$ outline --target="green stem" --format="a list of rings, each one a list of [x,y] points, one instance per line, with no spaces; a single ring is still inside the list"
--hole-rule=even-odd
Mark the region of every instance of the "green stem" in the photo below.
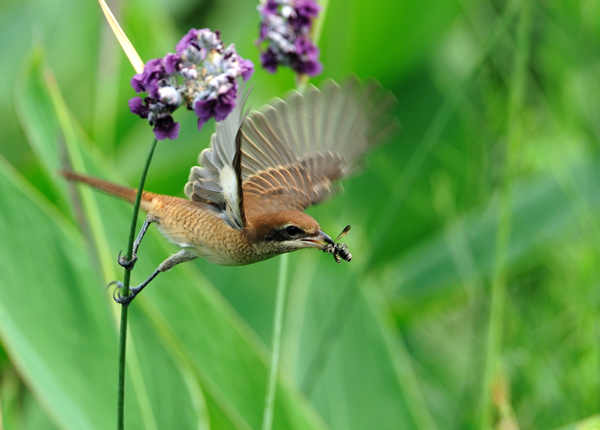
[[[311,36],[313,41],[316,46],[320,39],[322,32],[323,27],[327,13],[329,4],[329,0],[319,0],[319,4],[321,8],[319,15],[315,22],[311,31]]]
[[[272,352],[270,369],[267,382],[267,390],[263,415],[262,430],[270,430],[272,426],[275,399],[281,349],[281,336],[285,303],[287,288],[286,282],[289,256],[286,254],[279,256],[280,260],[278,282],[276,297],[276,304],[274,322],[274,329],[272,343]],[[312,30],[313,43],[317,46],[319,41],[328,6],[329,0],[320,0],[321,10],[320,15],[315,24]],[[296,86],[299,91],[303,91],[309,79],[309,75],[298,75],[296,81]]]
[[[128,310],[128,306],[121,306],[121,313],[120,330],[119,339],[119,361],[118,384],[118,397],[117,401],[118,405],[118,424],[117,426],[118,430],[124,430],[124,402],[125,380],[125,368],[126,346],[126,338]]]
[[[267,384],[267,393],[265,401],[262,426],[262,430],[271,430],[272,426],[276,390],[281,348],[281,337],[287,289],[287,285],[286,281],[288,268],[289,254],[284,254],[279,257],[279,272],[276,297],[276,303],[274,321],[274,329],[272,343],[272,349],[271,364]]]
[[[119,339],[119,361],[118,384],[118,396],[117,403],[118,407],[117,430],[124,430],[124,406],[125,384],[126,339],[127,337],[127,328],[128,306],[124,305],[121,309],[121,317]],[[128,245],[126,256],[127,260],[131,260],[133,252],[133,245],[136,237],[137,221],[142,194],[146,178],[153,155],[158,141],[154,139],[146,160],[145,166],[141,176],[134,205]],[[131,270],[125,268],[122,293],[126,297],[130,292],[130,284]]]
[[[482,402],[480,428],[486,430],[493,427],[492,422],[492,415],[493,407],[491,395],[496,378],[501,370],[502,340],[502,334],[504,327],[504,314],[506,299],[506,266],[512,228],[513,190],[514,179],[516,175],[516,159],[523,142],[521,135],[530,45],[532,6],[532,0],[527,0],[521,3],[520,20],[518,30],[516,51],[508,98],[508,121],[507,144],[504,169],[500,193],[500,204],[498,226],[496,233],[495,256],[491,285],[490,311],[483,382]]]

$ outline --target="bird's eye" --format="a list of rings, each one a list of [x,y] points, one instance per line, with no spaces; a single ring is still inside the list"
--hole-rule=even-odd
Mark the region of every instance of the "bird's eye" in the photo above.
[[[290,236],[295,236],[302,232],[302,230],[301,229],[297,227],[292,225],[285,228],[285,232]]]

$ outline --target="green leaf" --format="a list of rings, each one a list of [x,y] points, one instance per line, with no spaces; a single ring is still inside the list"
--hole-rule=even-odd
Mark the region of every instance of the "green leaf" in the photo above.
[[[59,157],[59,145],[57,140],[59,131],[51,98],[47,90],[44,66],[44,51],[39,47],[34,50],[21,75],[17,89],[16,106],[18,115],[30,145],[40,163],[45,169],[47,174],[52,173],[56,167],[61,165]]]
[[[18,377],[14,368],[4,367],[2,374],[2,383],[0,389],[1,423],[2,429],[21,430],[31,429],[42,430],[56,430],[56,428],[49,419],[39,404],[29,391],[25,388],[22,382]]]
[[[0,260],[0,313],[3,317],[0,333],[3,343],[27,384],[56,423],[63,428],[83,429],[104,428],[112,424],[116,410],[109,397],[114,390],[113,378],[117,373],[109,365],[116,355],[116,331],[95,274],[82,258],[86,254],[84,245],[73,227],[7,164],[5,160],[0,157],[0,197],[4,203],[0,209],[0,239],[14,246],[3,248]]]

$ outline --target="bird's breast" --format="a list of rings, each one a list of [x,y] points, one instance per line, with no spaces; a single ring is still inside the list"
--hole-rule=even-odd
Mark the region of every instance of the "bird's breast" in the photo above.
[[[210,205],[162,195],[162,200],[156,202],[150,213],[157,218],[156,224],[160,232],[169,240],[194,255],[201,257],[214,264],[232,266],[249,264],[260,261],[270,257],[262,254],[252,245],[243,230],[237,230],[231,227],[225,220],[224,213]]]

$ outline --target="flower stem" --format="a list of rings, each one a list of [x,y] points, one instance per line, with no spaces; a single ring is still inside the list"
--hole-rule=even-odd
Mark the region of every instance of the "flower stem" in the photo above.
[[[118,384],[118,395],[117,404],[118,408],[117,425],[118,430],[124,430],[124,405],[125,383],[125,372],[126,350],[128,305],[123,305],[121,309],[121,317],[119,339],[119,361]],[[138,214],[144,185],[151,161],[158,141],[154,139],[147,157],[146,162],[140,180],[134,205],[128,245],[126,256],[127,260],[131,260],[133,252],[133,246],[136,234]],[[130,283],[131,269],[125,268],[122,292],[125,297],[130,294]]]
[[[523,121],[525,109],[531,39],[532,13],[534,5],[531,0],[521,2],[520,19],[517,30],[517,46],[510,83],[507,106],[508,107],[507,144],[502,181],[500,185],[500,203],[496,236],[494,264],[491,281],[490,309],[487,336],[481,403],[480,429],[485,430],[493,427],[493,411],[494,405],[492,393],[502,372],[502,336],[505,329],[505,306],[507,295],[507,265],[513,220],[514,183],[518,172],[518,156],[523,147]]]
[[[271,430],[272,426],[277,380],[277,375],[279,366],[281,347],[281,337],[287,289],[287,285],[286,281],[288,268],[289,258],[289,254],[282,254],[279,258],[279,272],[276,297],[276,303],[274,321],[274,329],[272,343],[272,349],[271,364],[267,384],[267,394],[265,398],[265,402],[262,426],[262,430]]]
[[[289,259],[289,254],[281,254],[279,262],[279,271],[274,322],[274,329],[272,343],[272,352],[270,368],[267,383],[267,390],[263,415],[262,430],[271,430],[272,426],[278,374],[281,349],[281,339],[285,302],[287,291],[287,286],[286,282]],[[329,0],[320,0],[322,10],[316,25],[312,30],[313,41],[315,45],[318,45],[328,6]],[[303,91],[310,77],[305,74],[301,74],[296,77],[296,82],[297,90]]]

